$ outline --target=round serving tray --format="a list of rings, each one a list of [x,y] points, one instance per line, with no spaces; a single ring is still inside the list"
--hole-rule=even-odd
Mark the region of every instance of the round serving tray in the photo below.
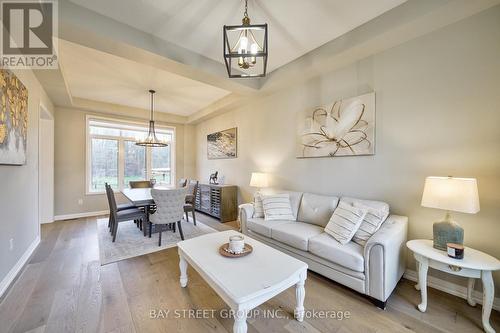
[[[249,254],[253,251],[253,247],[249,244],[245,244],[244,247],[243,252],[239,253],[240,254],[235,254],[228,251],[229,245],[229,243],[225,243],[219,247],[219,252],[222,256],[232,258],[236,258],[245,256]]]

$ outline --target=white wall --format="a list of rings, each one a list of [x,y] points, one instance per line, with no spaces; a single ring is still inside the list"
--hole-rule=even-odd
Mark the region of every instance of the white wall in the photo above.
[[[13,269],[24,254],[39,237],[38,168],[38,160],[39,144],[38,140],[39,128],[39,107],[40,103],[46,106],[49,112],[53,113],[53,105],[31,70],[13,70],[14,73],[28,89],[28,125],[27,148],[27,163],[22,166],[16,166],[0,165],[0,287],[0,295],[3,288],[12,276]],[[9,239],[14,239],[14,247],[12,252],[9,248]]]
[[[50,114],[42,108],[40,111],[39,135],[40,139],[39,150],[39,162],[40,166],[39,171],[39,199],[40,219],[41,223],[51,223],[54,219],[54,120]]]
[[[410,216],[409,238],[432,238],[432,222],[443,217],[445,212],[421,207],[420,202],[425,177],[431,175],[449,175],[478,178],[481,210],[477,215],[455,214],[455,219],[465,228],[465,243],[500,258],[500,249],[498,245],[500,206],[500,51],[500,5],[489,10],[358,62],[335,72],[326,73],[314,79],[257,99],[252,103],[197,125],[197,175],[202,180],[207,180],[209,174],[217,170],[230,183],[240,186],[240,201],[250,201],[253,191],[248,185],[252,171],[263,171],[272,173],[274,187],[318,193],[346,195],[388,201],[394,213]],[[355,96],[371,91],[376,91],[376,152],[375,156],[304,159],[295,159],[296,125],[296,113],[305,109],[329,103],[335,99]],[[206,135],[212,132],[238,126],[238,159],[206,160]],[[500,286],[500,273],[495,273],[496,286]],[[413,260],[409,257],[409,267],[414,269]]]

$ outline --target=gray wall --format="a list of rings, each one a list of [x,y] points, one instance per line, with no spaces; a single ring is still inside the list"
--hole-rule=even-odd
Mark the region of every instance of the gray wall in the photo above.
[[[276,187],[317,193],[336,194],[388,201],[393,213],[410,216],[409,239],[432,238],[432,222],[443,217],[443,211],[420,207],[420,201],[425,177],[432,175],[474,177],[478,178],[481,210],[477,215],[454,214],[455,219],[465,228],[465,244],[482,250],[500,258],[500,248],[498,244],[500,207],[500,83],[500,5],[489,10],[358,62],[335,72],[326,73],[310,81],[293,86],[269,96],[255,99],[252,103],[197,125],[197,171],[199,179],[208,179],[208,175],[217,169],[227,182],[240,187],[240,202],[251,200],[253,189],[248,186],[252,170],[272,173],[272,185]],[[295,159],[296,125],[296,113],[302,110],[327,103],[339,98],[354,96],[371,91],[376,91],[376,152],[375,156],[308,159]],[[238,159],[206,160],[206,135],[212,132],[238,126]],[[496,287],[500,287],[500,274],[495,272]],[[414,269],[413,261],[409,255],[409,267]]]
[[[31,70],[14,70],[14,72],[28,90],[28,125],[27,148],[27,163],[22,166],[14,166],[0,165],[0,282],[4,279],[9,272],[39,235],[38,204],[38,160],[39,106],[41,102],[53,115],[53,106]],[[9,241],[12,237],[14,241],[14,247],[12,251],[9,250]]]
[[[134,114],[133,116],[126,112],[119,114],[110,114],[87,111],[70,108],[57,108],[56,109],[55,134],[55,216],[62,215],[103,211],[109,209],[104,195],[85,195],[86,177],[85,171],[86,161],[86,115],[91,114],[114,118],[147,121],[147,112],[142,115]],[[172,126],[176,129],[176,178],[189,177],[194,175],[194,153],[190,146],[185,148],[185,126],[188,133],[193,136],[193,126],[188,126],[157,121],[160,124]],[[123,203],[126,199],[118,194],[117,199]],[[157,113],[156,118],[161,120],[164,115]],[[78,204],[79,199],[83,199],[83,205]],[[194,140],[188,136],[187,140]]]

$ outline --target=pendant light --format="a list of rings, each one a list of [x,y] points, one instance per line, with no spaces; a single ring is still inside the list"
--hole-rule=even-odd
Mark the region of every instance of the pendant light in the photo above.
[[[169,145],[165,142],[160,141],[156,136],[155,130],[154,113],[154,97],[155,91],[153,90],[148,90],[151,95],[151,109],[149,125],[149,129],[147,137],[143,140],[136,141],[136,145],[142,146],[157,147],[165,147]]]
[[[268,28],[267,24],[251,25],[247,10],[248,6],[247,0],[245,0],[245,9],[242,21],[242,25],[230,26],[224,25],[223,30],[223,42],[224,58],[227,71],[230,78],[262,77],[266,75],[268,51],[268,45],[267,40],[268,32]]]

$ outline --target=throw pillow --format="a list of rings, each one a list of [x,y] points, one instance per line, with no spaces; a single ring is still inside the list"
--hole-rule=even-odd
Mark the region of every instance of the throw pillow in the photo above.
[[[258,218],[262,218],[264,217],[264,213],[262,195],[258,192],[257,191],[254,195],[254,212],[253,217]]]
[[[287,220],[294,221],[295,219],[291,207],[290,201],[290,197],[288,193],[281,193],[283,194],[266,195],[262,197],[264,213],[265,220]]]
[[[387,218],[389,214],[388,210],[384,209],[378,209],[364,205],[358,202],[354,202],[353,206],[360,208],[365,209],[367,212],[359,228],[356,232],[353,238],[353,241],[358,244],[364,246],[369,238],[380,228],[382,224]]]
[[[351,240],[358,229],[367,213],[366,209],[352,206],[341,201],[330,218],[330,219],[324,230],[328,234],[335,238],[341,244],[346,244]]]

